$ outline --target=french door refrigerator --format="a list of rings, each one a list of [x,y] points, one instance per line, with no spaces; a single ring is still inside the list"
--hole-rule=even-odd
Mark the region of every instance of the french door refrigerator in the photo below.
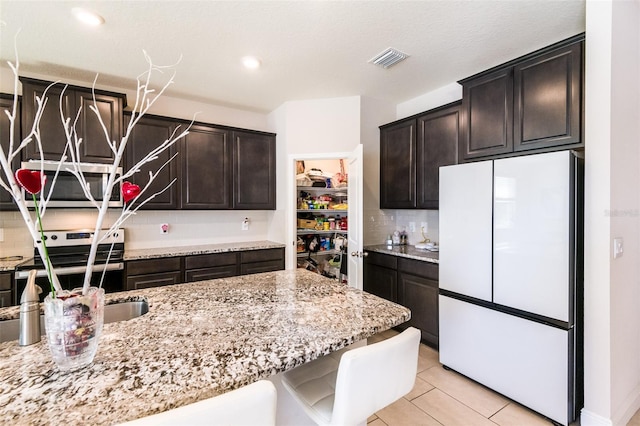
[[[571,150],[440,167],[440,173],[439,342],[440,362],[445,366],[473,379],[565,426],[574,420],[582,403],[582,246],[583,162]]]

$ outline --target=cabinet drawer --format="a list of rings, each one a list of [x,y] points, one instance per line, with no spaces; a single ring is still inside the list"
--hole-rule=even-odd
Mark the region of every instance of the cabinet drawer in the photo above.
[[[398,271],[404,272],[423,277],[428,278],[432,280],[438,280],[438,265],[430,262],[422,261],[400,258],[398,261]]]
[[[132,290],[163,286],[177,284],[181,283],[181,272],[180,271],[160,273],[137,276],[127,276],[127,290]]]
[[[240,265],[240,275],[252,274],[256,273],[267,272],[275,271],[284,269],[284,259],[279,260],[274,260],[262,262],[249,263]]]
[[[0,308],[4,307],[8,307],[12,305],[12,292],[9,290],[3,290],[5,291],[0,291]]]
[[[383,254],[371,251],[367,251],[368,254],[365,260],[366,263],[380,266],[387,268],[393,269],[397,269],[397,263],[398,259],[396,256]]]
[[[0,290],[11,290],[12,286],[12,282],[11,273],[2,273],[4,274],[0,274]]]
[[[126,265],[128,276],[173,271],[181,271],[181,257],[172,257],[170,258],[165,258],[141,260],[129,261]]]
[[[275,248],[273,249],[266,249],[246,251],[240,252],[241,263],[259,262],[280,260],[284,261],[284,248]]]
[[[185,257],[185,269],[189,270],[192,269],[198,269],[221,266],[236,265],[237,261],[237,253],[233,252],[234,253],[217,253],[191,256]]]
[[[231,277],[238,275],[237,265],[233,264],[233,265],[220,266],[200,269],[189,270],[185,271],[185,277],[184,282],[190,282],[214,279],[222,278]]]

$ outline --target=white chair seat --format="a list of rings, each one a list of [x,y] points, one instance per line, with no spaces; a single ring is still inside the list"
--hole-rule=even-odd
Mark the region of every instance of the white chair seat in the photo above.
[[[275,386],[270,381],[262,380],[233,391],[211,398],[157,414],[145,417],[122,424],[128,426],[185,425],[244,425],[248,426],[259,425],[275,425],[277,396]]]
[[[311,418],[319,425],[350,425],[366,422],[367,417],[407,394],[413,387],[417,370],[420,331],[411,327],[400,334],[384,341],[345,352],[339,361],[329,355],[305,364],[283,374],[282,379],[283,385]]]

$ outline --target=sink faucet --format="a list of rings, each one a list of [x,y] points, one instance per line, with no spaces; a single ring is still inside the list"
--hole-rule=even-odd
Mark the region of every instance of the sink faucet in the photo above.
[[[41,339],[40,320],[39,295],[43,290],[35,284],[36,270],[30,270],[26,286],[21,296],[20,303],[20,323],[19,346],[26,346],[39,342]]]

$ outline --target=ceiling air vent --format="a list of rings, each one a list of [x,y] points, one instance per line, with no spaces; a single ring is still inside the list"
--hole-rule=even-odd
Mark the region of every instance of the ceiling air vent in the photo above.
[[[380,66],[386,69],[396,64],[410,56],[396,49],[392,48],[389,48],[377,55],[368,62]]]

